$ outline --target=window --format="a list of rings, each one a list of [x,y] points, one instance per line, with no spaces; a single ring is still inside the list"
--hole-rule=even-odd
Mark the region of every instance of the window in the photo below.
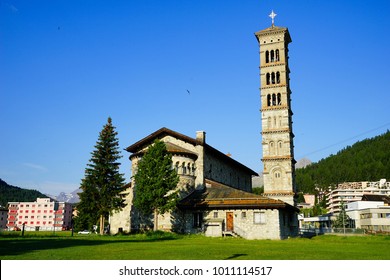
[[[272,106],[275,106],[276,104],[276,95],[274,94],[272,94]]]
[[[175,167],[176,172],[179,173],[179,162],[176,162]]]
[[[186,167],[184,161],[182,164],[182,174],[186,174]]]
[[[242,212],[241,214],[241,218],[244,219],[246,219],[246,212]]]
[[[271,96],[269,93],[267,96],[267,106],[271,106]]]
[[[275,84],[275,74],[273,71],[271,74],[271,83],[274,84]]]
[[[266,63],[269,63],[269,51],[266,51],[265,54]]]
[[[214,212],[213,215],[214,218],[218,218],[218,212]]]
[[[254,224],[265,224],[265,213],[263,212],[255,212],[254,215]]]
[[[200,228],[202,226],[203,218],[203,213],[199,212],[195,212],[197,213],[193,213],[193,227],[196,228]]]

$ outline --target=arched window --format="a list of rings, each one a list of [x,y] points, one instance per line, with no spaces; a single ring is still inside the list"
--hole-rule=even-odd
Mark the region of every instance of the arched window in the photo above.
[[[275,60],[275,54],[274,50],[271,50],[270,55],[271,57],[270,58],[271,62],[274,62]]]
[[[179,173],[179,162],[176,162],[175,167],[176,173]]]
[[[265,53],[265,57],[266,63],[269,63],[269,53],[268,49]]]
[[[187,165],[187,170],[189,175],[191,175],[192,174],[191,169],[191,165],[189,162]]]
[[[279,70],[276,74],[276,83],[279,84],[280,82],[280,74]]]
[[[282,153],[282,141],[278,141],[277,152],[278,155],[281,155]]]
[[[280,106],[281,104],[281,95],[279,92],[277,95],[277,105]]]
[[[274,143],[275,142],[271,141],[269,143],[269,153],[270,155],[274,155]]]
[[[267,73],[266,76],[266,84],[269,85],[270,83],[270,73]]]
[[[274,94],[272,94],[272,106],[275,106],[276,104],[276,95]]]
[[[275,61],[279,61],[280,60],[279,55],[279,51],[278,48],[275,52]]]
[[[186,167],[184,161],[182,164],[182,174],[186,174]]]
[[[267,106],[271,106],[271,96],[269,93],[267,96]]]
[[[275,74],[273,71],[271,74],[271,83],[274,84],[275,84]]]

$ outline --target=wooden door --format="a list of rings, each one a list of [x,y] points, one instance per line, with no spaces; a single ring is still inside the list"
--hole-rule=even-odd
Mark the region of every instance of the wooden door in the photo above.
[[[226,231],[233,231],[234,227],[233,226],[233,212],[227,212],[226,215]]]

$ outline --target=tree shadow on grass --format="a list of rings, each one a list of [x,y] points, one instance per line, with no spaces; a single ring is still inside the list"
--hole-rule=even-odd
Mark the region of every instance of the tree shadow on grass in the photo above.
[[[0,236],[0,260],[2,256],[16,256],[25,254],[33,251],[50,250],[82,246],[97,246],[106,244],[131,243],[147,243],[180,239],[180,236],[168,236],[147,236],[140,238],[135,238],[131,236],[126,237],[126,236],[115,237],[109,236],[63,237],[27,237],[23,238],[19,237],[18,238],[12,237],[2,238],[5,236]]]

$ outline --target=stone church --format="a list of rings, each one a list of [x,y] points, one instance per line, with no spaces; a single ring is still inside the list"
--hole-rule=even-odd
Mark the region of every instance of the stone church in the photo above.
[[[239,236],[248,239],[283,239],[297,235],[298,226],[294,176],[295,164],[293,149],[292,117],[289,78],[288,55],[288,44],[292,41],[287,28],[273,26],[273,21],[275,14],[271,12],[272,26],[255,33],[260,49],[260,81],[262,141],[263,152],[262,159],[264,167],[264,195],[252,194],[252,176],[258,175],[254,171],[213,147],[207,144],[205,131],[197,131],[195,138],[187,136],[166,128],[162,128],[133,144],[126,149],[131,154],[132,174],[135,174],[138,161],[156,138],[165,142],[168,152],[172,155],[173,166],[178,172],[180,179],[177,187],[180,191],[180,199],[176,210],[158,217],[158,229],[183,233],[199,233],[215,237],[227,235]],[[134,194],[134,183],[130,182],[125,190],[127,206],[118,213],[113,213],[110,217],[110,234],[121,232],[135,232],[152,227],[152,218],[142,216],[132,205]]]

